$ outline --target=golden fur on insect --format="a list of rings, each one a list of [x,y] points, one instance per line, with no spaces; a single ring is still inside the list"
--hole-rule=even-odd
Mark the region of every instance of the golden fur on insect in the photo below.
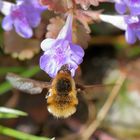
[[[62,71],[61,70],[53,80],[52,82],[52,86],[50,90],[49,91],[49,96],[47,96],[48,110],[51,113],[55,116],[59,118],[60,117],[66,118],[73,114],[74,112],[75,114],[76,108],[77,103],[78,105],[77,93],[74,80],[71,76],[70,73]],[[67,86],[69,87],[70,86],[69,90],[66,89],[65,92],[65,94],[61,93],[60,94],[57,88],[57,84],[58,84],[58,89],[60,85],[59,86],[58,82],[61,80],[65,82],[66,81],[71,84]]]
[[[72,78],[70,70],[68,66],[67,65],[63,65],[58,72],[56,76],[52,81],[53,82],[47,82],[39,81],[27,78],[22,77],[18,75],[11,73],[9,73],[6,77],[7,80],[16,88],[24,92],[26,92],[32,94],[38,94],[42,93],[43,89],[45,92],[46,90],[48,91],[48,95],[46,96],[47,100],[48,107],[47,107],[49,112],[54,116],[60,118],[66,118],[70,116],[76,112],[76,108],[78,104],[77,93],[87,93],[90,95],[92,95],[92,98],[97,100],[98,98],[103,97],[104,97],[102,93],[103,92],[96,92],[96,94],[93,94],[96,88],[94,87],[96,86],[98,90],[99,87],[103,87],[102,85],[82,85],[78,83],[75,83],[74,79]]]

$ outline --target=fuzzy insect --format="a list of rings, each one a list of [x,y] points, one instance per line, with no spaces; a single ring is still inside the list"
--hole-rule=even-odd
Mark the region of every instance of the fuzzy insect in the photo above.
[[[46,96],[47,102],[47,107],[49,112],[54,116],[58,118],[66,118],[70,116],[76,112],[76,108],[78,104],[77,92],[78,93],[93,93],[93,90],[97,87],[99,86],[95,85],[86,85],[76,84],[72,76],[71,77],[71,73],[66,65],[65,65],[61,67],[56,76],[52,81],[53,82],[45,82],[33,80],[28,78],[24,78],[18,75],[11,73],[7,74],[6,78],[13,86],[14,87],[22,91],[32,94],[38,94],[42,92],[44,90],[42,89],[47,89],[48,92]]]

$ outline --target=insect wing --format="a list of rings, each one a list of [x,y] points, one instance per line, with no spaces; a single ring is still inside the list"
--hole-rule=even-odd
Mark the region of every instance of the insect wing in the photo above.
[[[105,85],[99,84],[95,85],[97,84],[93,85],[82,85],[78,84],[76,85],[78,93],[82,93],[87,97],[85,98],[92,99],[99,99],[106,96],[108,92],[112,89],[109,89],[113,86],[111,85]]]
[[[39,81],[30,79],[28,78],[24,78],[16,74],[12,73],[8,73],[6,77],[6,78],[11,84],[14,88],[18,89],[27,93],[33,94],[37,94],[41,93],[44,88],[47,89],[50,87],[50,83],[46,82]]]

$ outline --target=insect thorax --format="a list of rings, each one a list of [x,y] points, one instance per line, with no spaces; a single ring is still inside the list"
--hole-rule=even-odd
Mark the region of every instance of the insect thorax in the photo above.
[[[68,95],[69,93],[72,89],[72,85],[70,80],[65,78],[62,78],[58,80],[56,84],[56,91],[57,91],[59,95]]]

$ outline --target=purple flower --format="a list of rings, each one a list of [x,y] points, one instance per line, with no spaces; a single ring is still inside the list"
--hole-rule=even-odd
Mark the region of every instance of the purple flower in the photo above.
[[[140,15],[140,0],[113,0],[116,2],[115,7],[118,13],[123,14],[127,11],[127,8],[129,10],[132,15]]]
[[[115,26],[123,30],[125,30],[125,37],[127,42],[131,44],[134,44],[136,42],[137,38],[140,40],[140,17],[138,16],[132,16],[128,15],[120,16],[122,15],[118,16],[106,15],[101,14],[100,17],[101,20],[105,22],[110,23]]]
[[[80,46],[72,43],[72,25],[73,17],[70,13],[68,16],[65,24],[59,33],[56,39],[54,39],[48,38],[42,41],[41,46],[41,47],[44,52],[40,59],[40,68],[50,75],[50,77],[55,77],[55,76],[62,66],[66,64],[69,66],[69,70],[71,71],[72,76],[74,76],[75,72],[75,71],[78,67],[79,64],[83,61],[84,51]]]
[[[137,38],[140,40],[140,17],[136,16],[125,16],[124,18],[127,25],[127,28],[125,33],[125,37],[128,43],[132,44],[136,42]]]
[[[25,38],[29,38],[32,37],[33,33],[32,28],[37,27],[39,25],[41,18],[41,13],[47,8],[42,6],[41,6],[38,1],[39,0],[32,0],[34,1],[28,0],[17,0],[17,4],[13,4],[8,2],[3,2],[3,9],[1,11],[6,15],[3,20],[2,22],[2,26],[5,31],[9,31],[13,29],[14,26],[16,32],[21,36]],[[7,11],[7,5],[9,5],[9,9]]]

